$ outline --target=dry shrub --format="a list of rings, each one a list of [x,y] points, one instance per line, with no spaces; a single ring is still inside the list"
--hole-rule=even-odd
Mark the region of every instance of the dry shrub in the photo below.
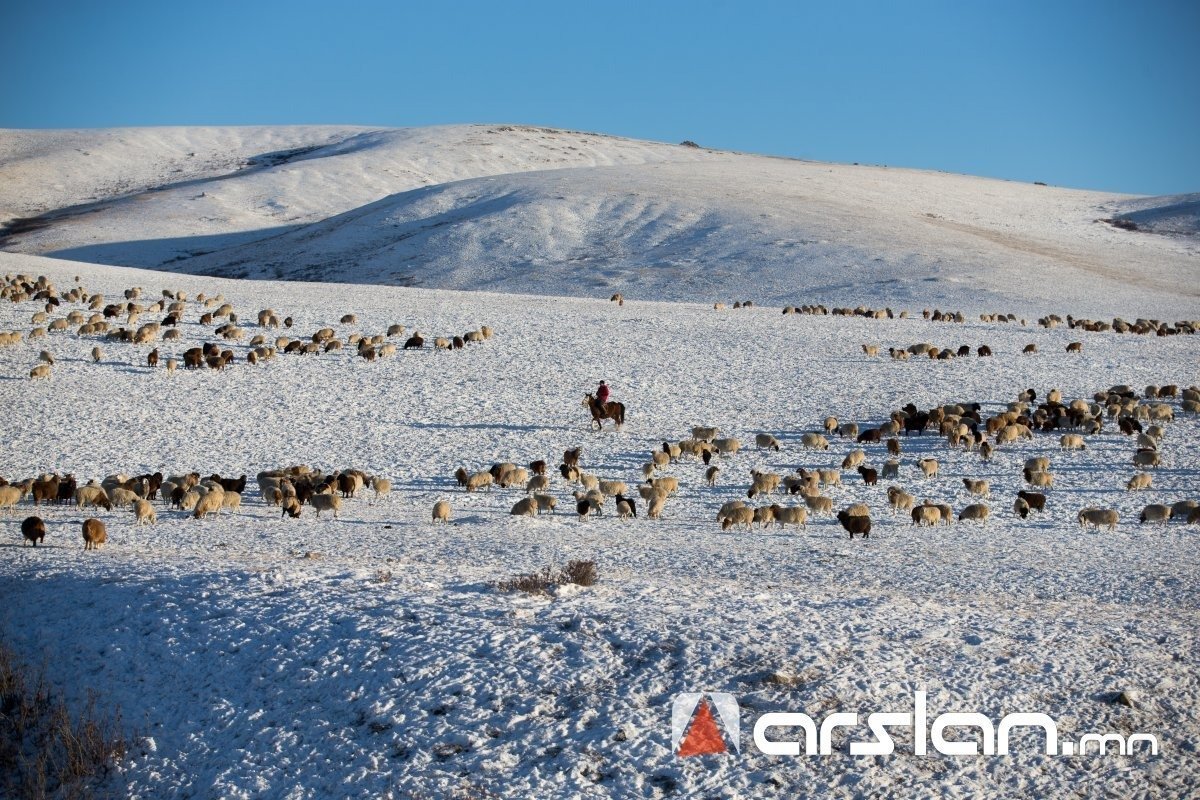
[[[548,594],[550,590],[559,585],[570,583],[586,586],[593,586],[598,576],[595,561],[571,560],[565,567],[556,570],[548,566],[539,571],[520,575],[497,582],[496,587],[503,592],[520,591],[530,594]]]

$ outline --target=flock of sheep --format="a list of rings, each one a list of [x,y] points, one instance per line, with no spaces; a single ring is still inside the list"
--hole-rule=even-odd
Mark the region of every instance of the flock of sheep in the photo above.
[[[837,511],[828,491],[854,479],[881,493],[893,514],[907,513],[915,525],[928,526],[966,521],[986,522],[992,512],[993,481],[958,476],[971,502],[955,513],[949,504],[916,500],[921,491],[882,481],[899,481],[904,437],[932,432],[952,448],[976,452],[986,462],[1000,448],[1044,434],[1055,435],[1061,452],[1087,449],[1087,438],[1113,425],[1133,439],[1129,491],[1149,490],[1161,461],[1159,449],[1176,412],[1200,414],[1200,388],[1149,385],[1140,394],[1127,386],[1115,386],[1087,398],[1066,399],[1055,389],[1040,400],[1032,389],[1021,393],[1001,411],[983,417],[980,403],[953,404],[922,410],[909,402],[877,426],[827,417],[821,430],[798,435],[801,450],[828,454],[832,437],[855,444],[838,463],[801,465],[789,474],[751,469],[745,497],[724,502],[715,515],[723,531],[758,524],[807,527],[810,516],[834,518],[851,537],[870,537],[872,522],[867,504],[859,501]],[[316,354],[353,346],[365,361],[396,354],[398,347],[389,340],[406,332],[398,323],[380,334],[348,333],[342,339],[332,326],[297,339],[267,332],[292,328],[293,320],[267,308],[257,313],[257,333],[246,329],[232,305],[219,296],[197,295],[191,307],[183,293],[167,290],[152,303],[142,304],[140,288],[125,289],[123,301],[111,303],[77,285],[61,294],[45,276],[6,275],[0,289],[0,298],[43,303],[31,319],[32,331],[0,333],[0,345],[9,346],[68,332],[151,347],[145,361],[152,369],[160,362],[158,343],[182,342],[181,324],[190,312],[217,338],[236,343],[249,337],[245,360],[252,364],[272,359],[277,353]],[[743,446],[714,427],[696,426],[688,438],[664,443],[647,456],[637,480],[603,479],[581,467],[582,448],[567,449],[556,471],[540,458],[521,466],[505,461],[483,469],[459,468],[453,477],[468,494],[497,487],[521,493],[509,511],[518,517],[557,512],[556,481],[570,491],[574,512],[581,517],[603,514],[610,501],[618,517],[637,517],[639,498],[649,519],[659,519],[681,488],[681,476],[664,474],[687,460],[703,463],[695,481],[714,487]],[[10,483],[0,476],[0,508],[10,513],[21,501],[75,504],[78,508],[131,509],[136,525],[156,523],[155,500],[198,518],[239,508],[247,480],[191,473],[166,477],[159,473],[131,477],[117,474],[78,486],[73,476],[49,474]],[[391,490],[390,480],[353,469],[324,473],[301,465],[258,473],[257,484],[262,501],[295,519],[306,505],[337,518],[345,501],[369,486],[381,497]],[[1055,484],[1049,456],[1027,458],[1019,476],[1013,475],[1012,512],[1023,518],[1044,511]],[[1164,336],[1197,332],[1200,321],[1114,320],[1110,323],[1051,315],[1038,320],[1039,326]],[[187,369],[222,369],[235,360],[234,352],[210,341],[183,350],[182,365]],[[1141,522],[1200,521],[1195,500],[1148,504],[1139,516]],[[941,348],[926,342],[887,350],[897,360],[916,356],[939,360],[970,355],[971,347]],[[828,314],[883,319],[896,316],[891,309],[786,307],[783,314]],[[1115,509],[1080,508],[1075,518],[1081,526],[1115,528],[1121,519]],[[485,325],[459,336],[434,338],[434,348],[450,350],[490,339],[492,330]],[[104,523],[94,516],[82,524],[86,549],[97,547],[107,539]],[[913,462],[923,482],[942,479],[939,460],[928,455]],[[23,538],[35,545],[46,536],[46,521],[33,515],[22,524]],[[49,378],[55,357],[44,349],[30,378]],[[432,509],[433,522],[449,522],[453,511],[449,499],[438,499]],[[940,322],[964,322],[961,312],[923,311],[923,319]],[[759,432],[754,447],[780,452],[780,438]],[[798,497],[799,505],[771,502],[752,507],[746,500],[772,500],[780,494]],[[416,331],[402,344],[405,349],[424,348],[426,339]],[[984,314],[983,321],[1017,323],[1015,314]],[[880,355],[880,345],[864,344],[861,349],[869,358]],[[167,371],[175,371],[180,361],[173,354],[165,358]],[[355,314],[341,316],[341,326],[357,325]],[[980,345],[977,356],[992,356],[991,346]],[[1066,351],[1081,352],[1083,342],[1071,342]],[[141,316],[154,314],[162,319],[139,324]],[[98,363],[104,354],[97,344],[91,354]],[[752,301],[737,301],[733,308],[753,308]]]
[[[221,296],[196,295],[191,312],[184,292],[163,289],[161,298],[144,304],[140,287],[124,289],[122,302],[108,302],[101,293],[90,293],[79,283],[66,292],[61,292],[43,275],[36,278],[23,274],[8,274],[0,285],[0,298],[16,303],[30,301],[42,303],[42,307],[31,315],[31,330],[0,332],[0,347],[43,341],[57,334],[96,338],[105,342],[121,342],[152,347],[144,358],[147,366],[154,369],[163,360],[168,373],[180,368],[222,370],[235,361],[235,354],[228,344],[249,340],[245,360],[249,365],[271,360],[279,353],[300,355],[335,352],[350,346],[367,362],[397,354],[398,346],[390,340],[406,333],[405,325],[393,324],[380,334],[352,332],[340,339],[333,327],[325,327],[300,338],[268,332],[293,328],[293,317],[281,317],[272,308],[258,311],[256,332],[249,331],[231,304]],[[490,339],[494,333],[488,325],[457,335],[435,336],[431,343],[436,350],[453,350]],[[212,327],[212,336],[227,343],[207,342],[184,348],[182,324],[192,312],[198,315],[197,323],[203,328]],[[30,380],[51,380],[55,357],[49,349],[43,349],[29,375]],[[427,340],[419,331],[413,331],[400,346],[405,350],[425,349]],[[93,362],[101,363],[105,356],[99,343],[90,351]],[[346,314],[339,319],[342,326],[357,325],[357,315]],[[159,349],[168,345],[174,349],[164,359]],[[161,315],[161,319],[143,322],[143,317]],[[183,347],[182,357],[173,354]],[[67,311],[69,305],[79,306]]]

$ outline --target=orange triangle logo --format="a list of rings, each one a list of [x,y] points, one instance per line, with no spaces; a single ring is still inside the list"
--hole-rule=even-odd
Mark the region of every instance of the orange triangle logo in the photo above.
[[[705,697],[697,705],[686,733],[680,743],[677,753],[678,757],[727,753],[727,748],[723,736],[714,716],[709,699]]]

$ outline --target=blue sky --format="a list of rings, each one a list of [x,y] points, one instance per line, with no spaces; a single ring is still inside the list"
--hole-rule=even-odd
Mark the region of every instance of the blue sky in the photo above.
[[[252,2],[9,0],[0,23],[1,127],[97,127],[135,125],[341,123],[396,126],[465,122],[530,123],[812,159],[919,167],[1087,188],[1153,194],[1200,191],[1200,1],[882,2],[519,2]]]

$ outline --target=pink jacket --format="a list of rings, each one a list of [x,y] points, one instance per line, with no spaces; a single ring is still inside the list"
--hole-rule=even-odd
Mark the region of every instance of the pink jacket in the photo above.
[[[610,393],[608,385],[602,385],[597,389],[596,396],[597,403],[603,404],[608,401]]]

